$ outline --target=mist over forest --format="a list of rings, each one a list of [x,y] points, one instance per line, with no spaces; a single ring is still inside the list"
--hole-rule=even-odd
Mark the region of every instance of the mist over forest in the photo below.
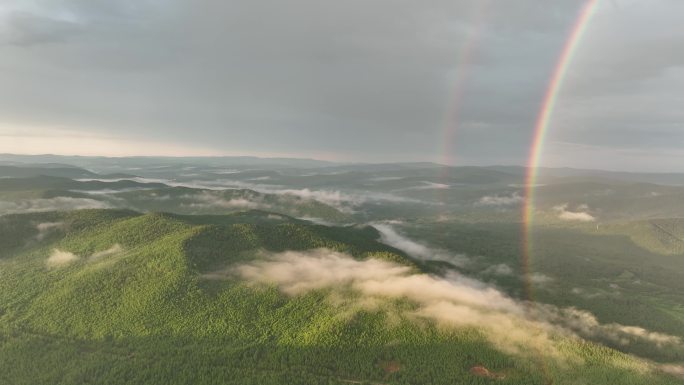
[[[682,175],[546,169],[539,175],[533,223],[526,221],[525,170],[521,168],[445,166],[431,163],[353,164],[278,159],[208,158],[79,158],[3,156],[0,181],[1,351],[2,361],[15,363],[1,377],[8,383],[54,383],[55,378],[67,378],[64,383],[132,383],[194,383],[198,377],[209,383],[434,383],[491,381],[510,384],[584,381],[589,383],[672,384],[681,382],[684,329],[681,314],[684,236]],[[41,377],[34,376],[39,361]]]

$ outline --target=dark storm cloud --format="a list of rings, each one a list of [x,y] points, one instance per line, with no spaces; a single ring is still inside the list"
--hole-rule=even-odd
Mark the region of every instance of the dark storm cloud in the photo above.
[[[174,152],[180,147],[218,153],[296,154],[302,156],[327,156],[350,161],[439,160],[445,130],[454,131],[454,158],[467,163],[521,163],[527,154],[532,128],[550,74],[582,2],[577,0],[351,1],[338,2],[314,0],[272,1],[144,1],[64,0],[27,2],[16,0],[0,4],[0,83],[0,134],[24,144],[23,150],[50,148],[48,137],[74,137],[74,143],[109,140],[133,152],[141,150],[124,143],[167,142]],[[576,146],[600,146],[620,152],[647,142],[653,152],[681,139],[681,97],[676,94],[683,82],[683,31],[676,17],[684,12],[684,5],[672,0],[655,0],[646,7],[635,1],[602,2],[579,50],[564,87],[550,137],[553,142],[573,144],[545,158],[551,162],[570,163]],[[663,135],[661,140],[652,140],[654,130]],[[46,139],[42,147],[34,143],[36,137]]]

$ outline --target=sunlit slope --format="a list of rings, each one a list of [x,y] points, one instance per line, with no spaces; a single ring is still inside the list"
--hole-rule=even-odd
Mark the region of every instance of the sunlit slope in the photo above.
[[[558,206],[565,206],[569,210],[576,212],[586,212],[592,215],[597,222],[633,220],[652,218],[684,217],[684,209],[681,203],[684,198],[684,188],[680,186],[658,185],[654,184],[613,181],[605,179],[588,181],[581,178],[565,178],[550,184],[537,187],[536,192],[535,204],[537,209],[542,211],[537,219],[543,221],[558,217]]]
[[[564,222],[560,224],[532,226],[532,249],[527,266],[523,266],[521,224],[488,222],[483,223],[451,222],[424,223],[404,226],[403,230],[415,239],[423,239],[434,245],[450,250],[457,250],[471,257],[470,263],[460,269],[469,275],[494,284],[514,296],[523,296],[525,283],[532,282],[535,299],[560,306],[573,306],[591,311],[603,323],[616,322],[680,336],[684,333],[684,283],[681,278],[684,273],[684,256],[679,250],[679,243],[674,237],[682,237],[682,219],[659,219],[644,221],[605,223]],[[684,357],[682,348],[660,348],[635,344],[626,345],[614,344],[622,350],[663,361],[681,361]]]
[[[621,234],[629,236],[631,240],[640,246],[652,252],[670,255],[684,255],[684,219],[680,218],[665,218],[639,221],[612,223],[602,225],[597,228],[596,233],[615,234]]]
[[[362,299],[342,290],[321,289],[294,296],[285,295],[274,286],[253,285],[232,274],[231,268],[243,262],[258,260],[269,252],[323,248],[345,252],[359,259],[378,258],[409,266],[417,272],[422,267],[400,252],[377,242],[378,232],[368,227],[329,228],[266,212],[255,211],[226,216],[183,216],[110,210],[89,210],[72,212],[1,216],[0,220],[0,383],[17,384],[141,383],[150,384],[270,384],[328,384],[332,383],[443,384],[547,384],[551,378],[554,384],[675,384],[677,379],[650,370],[646,364],[609,349],[569,338],[556,341],[562,357],[539,359],[494,348],[479,329],[460,329],[444,328],[395,314],[395,309],[412,309],[411,301],[391,301],[372,308],[362,306]],[[473,369],[483,366],[487,371]]]

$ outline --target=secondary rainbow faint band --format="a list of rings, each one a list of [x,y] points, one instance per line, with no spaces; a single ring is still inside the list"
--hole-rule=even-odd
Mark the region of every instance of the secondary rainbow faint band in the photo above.
[[[523,256],[522,267],[526,278],[525,287],[527,297],[531,299],[532,291],[529,268],[530,258],[532,251],[532,239],[531,228],[533,224],[535,208],[535,188],[537,184],[538,170],[546,137],[556,105],[557,100],[568,70],[586,29],[596,11],[600,0],[588,0],[582,6],[561,52],[551,77],[535,124],[532,142],[527,163],[527,173],[525,183],[525,203],[523,209],[524,232],[523,237]]]
[[[456,67],[455,78],[450,87],[450,95],[448,100],[444,117],[443,128],[443,134],[441,154],[442,154],[441,163],[447,165],[452,165],[456,163],[454,145],[456,141],[457,129],[459,125],[461,107],[467,82],[470,75],[477,47],[480,42],[485,25],[485,21],[489,11],[491,0],[476,0],[471,11],[471,27],[467,32],[464,43],[460,48],[458,55],[458,63]]]

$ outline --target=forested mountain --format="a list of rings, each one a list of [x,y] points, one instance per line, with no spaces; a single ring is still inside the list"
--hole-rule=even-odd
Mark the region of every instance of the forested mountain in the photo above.
[[[489,334],[501,329],[445,323],[422,313],[428,309],[414,290],[398,296],[378,289],[372,301],[360,295],[376,280],[389,276],[407,283],[416,280],[450,286],[438,276],[423,273],[435,269],[379,241],[381,234],[370,226],[327,227],[273,213],[253,211],[224,216],[186,216],[114,210],[85,210],[0,216],[0,355],[3,367],[0,382],[11,384],[141,383],[154,384],[382,383],[403,384],[491,383],[514,384],[582,383],[669,384],[678,381],[651,365],[610,349],[553,331],[537,331],[549,337],[522,340],[510,337],[510,344],[495,343]],[[493,308],[482,312],[483,320],[500,311]],[[305,270],[321,262],[330,269]],[[521,323],[523,329],[509,333],[526,333],[528,323]],[[346,279],[349,272],[364,278]]]

